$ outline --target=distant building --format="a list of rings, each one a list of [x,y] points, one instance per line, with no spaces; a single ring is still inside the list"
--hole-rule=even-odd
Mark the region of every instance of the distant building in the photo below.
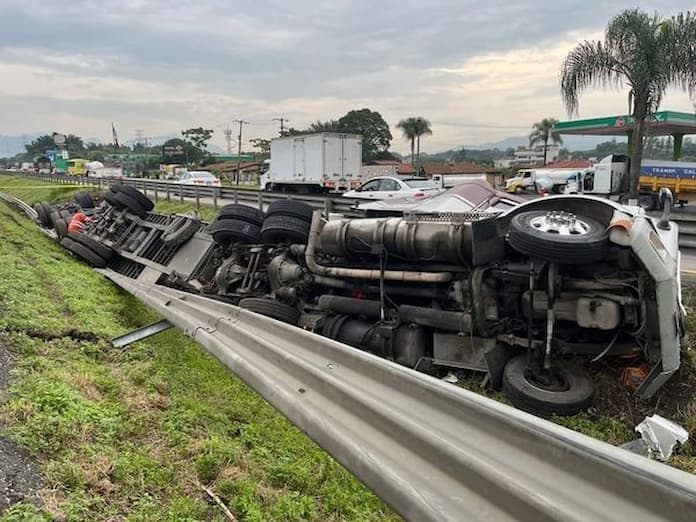
[[[531,148],[520,147],[514,154],[514,157],[509,166],[514,167],[533,166],[542,165],[544,161],[544,145],[538,145]],[[557,145],[548,145],[546,159],[548,164],[558,159],[560,151],[560,147]]]
[[[442,177],[443,181],[443,186],[447,187],[457,183],[448,182],[448,178],[458,178],[467,177],[472,179],[479,179],[488,181],[493,186],[498,186],[502,184],[502,174],[499,168],[491,167],[468,162],[460,162],[458,163],[439,163],[427,164],[423,166],[423,172],[427,178],[432,178],[435,176]]]
[[[402,163],[395,160],[374,160],[364,163],[362,166],[362,179],[365,180],[378,176],[416,176],[416,169],[411,165]]]

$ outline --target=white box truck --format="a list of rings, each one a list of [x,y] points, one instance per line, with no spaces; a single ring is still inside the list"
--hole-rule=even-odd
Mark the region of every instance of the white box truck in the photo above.
[[[271,141],[271,153],[270,166],[267,172],[260,177],[261,190],[276,191],[309,192],[341,192],[359,187],[361,182],[362,154],[362,139],[360,135],[337,133],[319,133],[314,134],[277,138]]]

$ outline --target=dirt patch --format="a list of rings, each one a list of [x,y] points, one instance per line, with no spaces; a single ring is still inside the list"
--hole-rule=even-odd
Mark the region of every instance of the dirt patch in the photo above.
[[[39,465],[27,449],[0,435],[0,513],[17,502],[39,503],[38,492],[43,486],[43,481]],[[6,400],[7,391],[10,383],[13,360],[6,348],[0,344],[0,401]]]

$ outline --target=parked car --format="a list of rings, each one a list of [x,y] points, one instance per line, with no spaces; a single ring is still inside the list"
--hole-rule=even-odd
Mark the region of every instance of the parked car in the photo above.
[[[458,185],[443,192],[438,193],[431,191],[424,197],[416,197],[412,195],[385,200],[364,203],[358,206],[359,210],[365,211],[367,216],[380,216],[401,215],[406,212],[417,213],[462,213],[476,211],[507,211],[530,198],[511,194],[495,189],[486,181],[476,180],[467,183]]]
[[[176,181],[177,183],[195,185],[221,187],[221,182],[217,177],[208,171],[187,171],[179,176]]]
[[[429,180],[421,178],[401,178],[390,176],[379,176],[371,179],[362,184],[359,188],[345,192],[342,196],[346,198],[360,199],[381,200],[396,197],[411,196],[415,198],[423,198],[443,191],[437,184]]]

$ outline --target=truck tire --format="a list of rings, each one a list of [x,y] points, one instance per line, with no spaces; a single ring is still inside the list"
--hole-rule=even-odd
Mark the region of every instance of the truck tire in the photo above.
[[[90,209],[95,207],[93,199],[90,193],[86,192],[78,192],[73,195],[73,199],[79,204],[81,208],[86,209]]]
[[[67,235],[67,227],[62,217],[58,211],[54,211],[48,216],[51,222],[51,226],[56,232],[59,238]]]
[[[60,210],[59,213],[62,218],[68,223],[71,221],[74,214],[73,212],[66,210]]]
[[[261,237],[265,243],[293,243],[306,244],[309,236],[310,225],[307,221],[297,217],[275,214],[266,218],[261,229]]]
[[[51,225],[51,221],[49,216],[46,211],[42,203],[37,203],[33,205],[33,207],[37,214],[38,220],[41,225],[45,227],[49,227]]]
[[[236,242],[248,244],[254,244],[261,243],[261,237],[260,228],[256,225],[235,219],[223,219],[215,222],[208,227],[208,231],[213,237],[216,243],[225,246],[232,242]]]
[[[139,190],[132,186],[128,185],[120,185],[119,190],[122,193],[128,196],[134,200],[146,211],[151,211],[154,207],[154,203]]]
[[[103,200],[110,204],[113,207],[118,209],[122,208],[120,203],[115,199],[116,192],[115,192],[110,189],[106,189],[108,190],[103,191],[102,196]]]
[[[557,370],[558,382],[551,386],[539,383],[533,376],[527,366],[528,355],[520,355],[510,360],[505,367],[503,374],[503,390],[506,396],[515,407],[542,417],[557,415],[567,416],[576,414],[586,410],[592,406],[593,386],[592,380],[586,371],[579,365],[570,363],[563,363]]]
[[[88,248],[94,252],[100,257],[107,261],[113,257],[114,253],[113,249],[106,245],[105,245],[85,234],[80,232],[69,232],[67,237],[80,244]]]
[[[266,213],[267,217],[274,216],[285,216],[292,217],[309,222],[312,220],[313,210],[311,206],[303,202],[294,200],[277,200],[270,204]]]
[[[642,208],[647,211],[656,210],[659,206],[658,198],[656,196],[649,194],[638,195],[638,206]]]
[[[117,192],[114,197],[115,201],[118,202],[121,207],[126,209],[138,217],[145,218],[148,212],[133,198],[128,195],[124,192]]]
[[[75,241],[68,237],[64,237],[60,243],[66,249],[92,266],[99,268],[103,268],[106,267],[106,261],[90,249],[82,244]]]
[[[271,299],[261,298],[245,298],[240,300],[239,307],[292,325],[297,325],[301,314],[297,308]]]
[[[185,216],[180,216],[172,222],[167,229],[161,236],[161,241],[168,246],[177,246],[182,244],[189,240],[201,227],[201,222],[196,218]]]
[[[265,213],[258,209],[250,206],[239,204],[230,204],[230,205],[223,206],[215,220],[228,219],[235,219],[256,225],[260,227],[262,225],[265,218]]]
[[[507,239],[511,247],[516,251],[530,257],[566,264],[581,264],[599,261],[605,258],[607,253],[609,244],[608,237],[605,227],[593,219],[583,216],[577,216],[567,213],[561,215],[557,212],[537,211],[528,211],[516,215],[511,219]],[[563,225],[560,221],[564,219],[576,219],[573,225]]]

